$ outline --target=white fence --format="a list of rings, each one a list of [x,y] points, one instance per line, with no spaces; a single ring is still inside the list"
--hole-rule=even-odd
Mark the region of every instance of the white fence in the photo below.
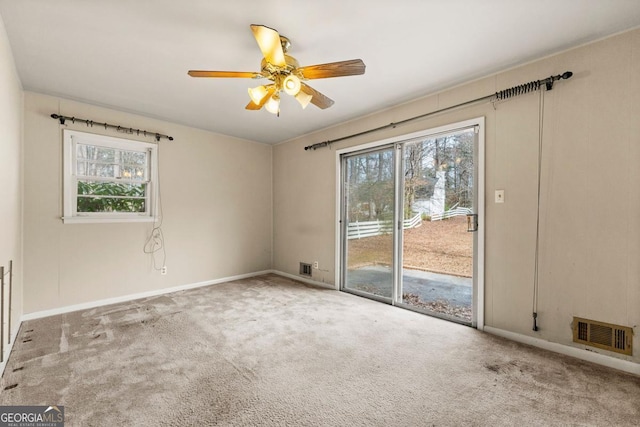
[[[462,215],[473,214],[473,210],[470,208],[456,207],[440,214],[435,214],[431,215],[431,221],[436,221]]]
[[[391,233],[393,229],[393,224],[391,220],[382,221],[376,220],[377,221],[354,222],[348,224],[347,235],[347,239],[357,239]],[[443,213],[431,215],[431,221],[437,221],[458,216],[473,214],[472,208],[455,207]],[[403,221],[403,229],[407,229],[419,227],[422,223],[421,214],[419,213],[412,217]]]
[[[357,239],[391,233],[393,229],[393,222],[390,220],[383,221],[378,220],[374,221],[358,222],[349,223],[347,229],[347,239]],[[419,227],[422,223],[421,214],[417,214],[413,217],[403,221],[403,228],[407,229]]]
[[[422,222],[421,213],[417,213],[414,217],[407,219],[406,218],[403,222],[403,228],[405,229],[414,228],[418,227],[422,225]]]

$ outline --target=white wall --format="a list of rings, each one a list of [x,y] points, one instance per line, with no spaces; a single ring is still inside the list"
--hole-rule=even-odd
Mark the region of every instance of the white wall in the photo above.
[[[8,269],[9,261],[13,259],[13,286],[11,319],[13,332],[19,327],[18,320],[22,314],[22,270],[23,266],[22,257],[22,162],[21,158],[22,128],[22,112],[23,94],[22,87],[17,74],[13,57],[5,29],[4,23],[0,16],[0,264]],[[5,335],[8,331],[8,321],[5,330]],[[8,298],[8,288],[5,296]],[[7,303],[4,310],[8,309]]]
[[[476,81],[276,146],[274,152],[274,269],[291,274],[298,274],[298,262],[319,260],[322,271],[313,271],[315,280],[333,284],[335,280],[336,176],[336,150],[481,116],[486,118],[486,201],[485,324],[491,327],[573,347],[571,325],[573,315],[634,327],[635,356],[631,357],[602,352],[611,356],[640,363],[640,223],[638,217],[640,210],[640,90],[640,30],[635,30]],[[538,320],[539,332],[532,332],[532,310],[537,200],[537,171],[539,94],[532,93],[493,106],[489,104],[474,106],[334,144],[329,148],[304,152],[304,146],[381,126],[493,93],[499,90],[567,71],[575,72],[572,79],[557,83],[553,90],[545,93],[541,210],[540,262]],[[493,204],[493,194],[496,189],[505,189],[505,204]]]
[[[270,269],[272,256],[272,181],[271,177],[272,147],[139,116],[25,91],[24,180],[24,253],[25,313],[34,312],[173,287],[197,283]],[[161,140],[159,150],[159,167],[168,274],[163,276],[152,268],[152,257],[142,251],[151,228],[151,223],[62,224],[62,128],[154,142],[153,138],[120,134],[113,130],[67,122],[64,127],[50,117],[51,113],[73,116],[171,135],[175,141]]]

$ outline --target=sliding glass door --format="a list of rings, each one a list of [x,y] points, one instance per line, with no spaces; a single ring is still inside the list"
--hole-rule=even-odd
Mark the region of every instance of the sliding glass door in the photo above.
[[[474,192],[475,169],[474,162],[475,128],[468,128],[403,144],[402,166],[403,188],[403,210],[405,225],[402,238],[402,272],[397,302],[416,310],[462,323],[471,323],[472,319],[474,233],[469,232],[469,220],[475,223]]]
[[[343,241],[344,251],[343,288],[350,291],[390,302],[393,296],[394,254],[394,236],[393,223],[395,215],[394,168],[395,161],[393,148],[388,147],[383,149],[361,153],[346,157],[343,162],[343,215],[347,225],[344,231],[346,237]]]
[[[478,255],[481,254],[477,231],[478,217],[478,169],[479,125],[474,124],[422,136],[393,141],[374,149],[346,153],[341,155],[341,232],[342,252],[341,289],[345,291],[465,324],[475,324],[478,315],[473,310],[478,304]]]

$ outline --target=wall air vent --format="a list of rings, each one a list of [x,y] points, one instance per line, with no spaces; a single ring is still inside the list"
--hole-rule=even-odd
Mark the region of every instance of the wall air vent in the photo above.
[[[633,354],[632,349],[632,344],[633,328],[576,317],[573,318],[573,341],[579,343],[631,356]]]
[[[303,276],[307,276],[310,277],[312,276],[312,265],[310,264],[300,262],[300,267],[299,274]]]

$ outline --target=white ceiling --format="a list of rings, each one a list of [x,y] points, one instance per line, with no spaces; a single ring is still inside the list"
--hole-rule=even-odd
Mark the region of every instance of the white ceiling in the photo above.
[[[55,0],[0,0],[0,12],[7,30],[20,77],[25,89],[105,106],[264,143],[277,143],[367,114],[585,42],[640,25],[640,0],[313,0],[229,1],[199,0]],[[259,83],[248,79],[197,79],[186,76],[189,69],[259,71],[261,54],[248,25],[260,24],[275,28],[293,42],[289,51],[303,66],[359,58],[366,63],[366,75],[309,81],[310,85],[336,101],[332,107],[322,111],[311,104],[304,112],[292,97],[283,96],[280,118],[262,111],[245,111],[248,100],[247,88]]]

